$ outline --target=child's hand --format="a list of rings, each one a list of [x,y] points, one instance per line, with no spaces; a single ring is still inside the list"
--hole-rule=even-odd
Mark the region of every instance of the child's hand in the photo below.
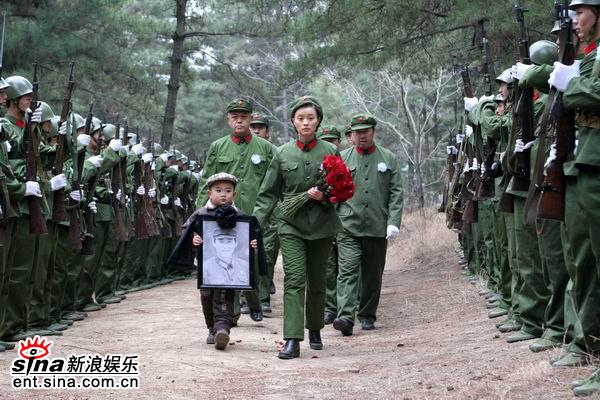
[[[203,240],[201,236],[195,233],[194,234],[192,242],[193,247],[199,247],[203,242]]]
[[[257,249],[258,243],[257,244],[257,239],[254,239],[250,241],[250,244],[253,249]]]

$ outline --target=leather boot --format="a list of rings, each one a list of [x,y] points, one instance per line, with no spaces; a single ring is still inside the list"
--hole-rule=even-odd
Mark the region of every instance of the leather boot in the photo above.
[[[323,346],[320,334],[320,330],[309,330],[309,345],[311,349],[316,350],[322,350]]]
[[[215,333],[213,328],[209,328],[208,337],[207,335],[206,343],[210,345],[214,345],[215,343]]]
[[[278,357],[281,359],[290,359],[299,357],[299,339],[288,339],[285,344],[284,348],[280,353],[279,351]]]

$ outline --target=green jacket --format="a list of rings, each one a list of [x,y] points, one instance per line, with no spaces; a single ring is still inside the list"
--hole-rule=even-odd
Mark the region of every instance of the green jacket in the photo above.
[[[206,181],[210,176],[220,172],[225,172],[234,175],[239,180],[236,189],[237,195],[235,200],[236,206],[246,213],[251,214],[254,208],[259,189],[264,179],[274,154],[274,148],[271,143],[259,137],[250,135],[251,139],[248,143],[236,143],[231,134],[213,142],[209,147],[206,161],[204,165],[204,171],[199,184],[199,191],[196,204],[198,208],[204,206],[208,198],[207,194]]]
[[[341,156],[352,173],[356,189],[353,197],[338,206],[338,214],[344,230],[354,236],[373,237],[386,237],[386,229],[388,225],[400,226],[403,207],[403,191],[400,167],[397,157],[390,151],[376,144],[375,152],[362,155],[353,147],[342,151]]]
[[[339,154],[335,146],[323,140],[317,139],[317,144],[312,150],[305,152],[298,147],[295,141],[289,142],[278,148],[269,166],[268,171],[260,188],[253,213],[262,227],[267,227],[271,216],[279,201],[290,195],[306,192],[317,184],[321,175],[321,164],[325,156]],[[334,236],[339,230],[341,226],[333,204],[310,201],[292,218],[280,215],[278,230],[279,234],[291,234],[307,240],[321,239]],[[236,206],[239,201],[236,197]]]

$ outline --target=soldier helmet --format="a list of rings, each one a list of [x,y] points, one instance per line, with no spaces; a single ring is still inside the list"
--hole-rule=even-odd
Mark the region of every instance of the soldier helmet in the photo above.
[[[49,133],[46,136],[50,138],[58,135],[58,131],[60,120],[60,116],[53,116],[50,120],[51,124],[51,128]]]
[[[183,164],[188,164],[189,162],[189,158],[187,156],[183,155],[182,156],[181,160]]]
[[[505,100],[504,98],[501,94],[497,94],[494,98],[494,102],[498,103],[502,103],[506,101]]]
[[[182,159],[183,155],[180,151],[176,150],[173,150],[173,155],[175,159],[175,161],[180,161]]]
[[[80,115],[76,113],[74,113],[74,129],[77,130],[81,129],[85,127],[85,119]]]
[[[558,60],[558,52],[559,50],[557,44],[548,40],[540,40],[530,45],[530,58],[532,62],[537,65],[553,65],[554,62]]]
[[[513,83],[513,79],[511,75],[511,70],[512,69],[508,68],[499,75],[496,79],[497,84],[505,83],[509,85]]]
[[[197,168],[198,164],[197,161],[193,160],[190,160],[189,163],[189,168],[192,172],[193,171]]]
[[[9,100],[13,100],[17,99],[22,96],[32,93],[33,89],[31,82],[22,76],[14,75],[6,78],[6,83],[10,86],[6,88],[6,94]]]
[[[9,86],[10,88],[10,84],[6,82],[7,81],[0,77],[0,90],[6,90]]]
[[[107,124],[103,126],[103,131],[102,129],[104,139],[108,141],[109,141],[115,138],[116,128],[116,126],[112,124]]]
[[[42,113],[41,120],[42,123],[51,120],[55,116],[52,109],[51,108],[47,103],[40,101],[40,105]]]
[[[569,5],[569,8],[573,10],[580,6],[589,6],[596,7],[600,6],[600,0],[572,0]]]
[[[138,135],[132,132],[128,132],[128,135],[127,135],[129,139],[127,144],[134,145],[138,143]]]
[[[102,123],[100,119],[96,117],[92,117],[92,129],[91,127],[92,132],[96,132],[98,130],[102,128]]]
[[[153,143],[152,154],[156,157],[160,156],[163,152],[163,147],[158,143]]]

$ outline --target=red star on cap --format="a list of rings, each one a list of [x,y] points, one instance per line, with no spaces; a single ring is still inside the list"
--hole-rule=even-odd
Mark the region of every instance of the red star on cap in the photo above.
[[[327,128],[323,130],[323,133],[327,134],[328,132],[329,134],[329,128],[328,130]]]
[[[362,116],[358,118],[358,122],[361,123],[363,123],[365,119],[364,120],[364,116],[363,118]]]
[[[303,96],[302,99],[304,100],[308,100],[308,96]]]

